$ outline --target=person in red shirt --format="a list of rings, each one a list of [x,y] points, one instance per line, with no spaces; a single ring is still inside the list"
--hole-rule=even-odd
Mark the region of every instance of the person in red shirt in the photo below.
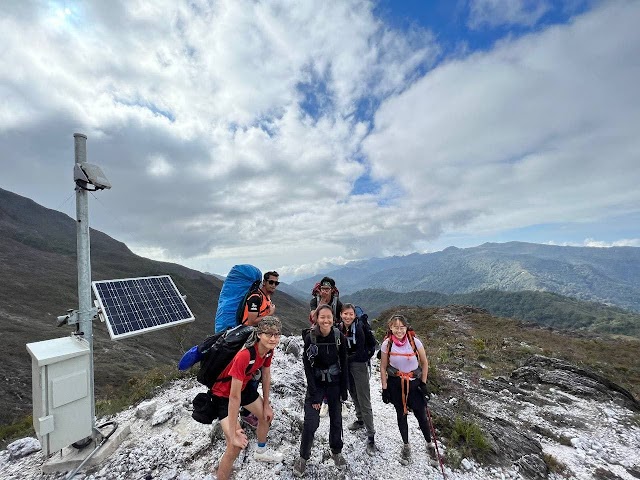
[[[253,459],[266,462],[277,463],[282,461],[283,454],[266,448],[267,435],[274,413],[269,401],[270,383],[270,367],[274,349],[279,343],[281,332],[281,322],[276,316],[265,316],[256,327],[255,331],[247,342],[221,374],[212,387],[213,403],[226,439],[226,449],[220,461],[217,472],[217,480],[225,480],[229,478],[235,460],[239,454],[248,444],[248,439],[238,421],[239,406],[244,406],[258,418],[257,434],[258,446]],[[246,387],[259,369],[262,377],[262,398],[258,393],[257,388]],[[255,352],[255,362],[250,366],[252,348]]]

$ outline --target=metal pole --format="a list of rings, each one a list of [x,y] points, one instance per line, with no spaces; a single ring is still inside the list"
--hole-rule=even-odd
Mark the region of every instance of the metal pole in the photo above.
[[[95,427],[94,367],[93,362],[93,337],[92,324],[93,318],[92,311],[90,245],[88,203],[88,192],[76,185],[77,244],[78,295],[79,303],[78,320],[80,332],[83,332],[85,340],[89,343],[89,359],[90,363],[89,374],[89,381],[91,409],[91,423]],[[86,144],[87,136],[80,133],[74,133],[75,149],[75,163],[87,163]]]

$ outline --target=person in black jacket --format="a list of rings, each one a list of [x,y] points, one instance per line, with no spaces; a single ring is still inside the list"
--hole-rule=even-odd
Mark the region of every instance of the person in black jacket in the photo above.
[[[342,306],[340,328],[346,339],[349,370],[349,391],[354,403],[356,414],[356,419],[348,428],[353,431],[366,427],[368,440],[366,450],[369,455],[374,455],[376,450],[374,441],[375,431],[370,396],[369,373],[369,367],[368,363],[372,353],[367,351],[364,327],[356,317],[355,305],[347,303]]]
[[[297,476],[302,476],[306,468],[306,462],[310,457],[314,436],[320,421],[320,410],[323,396],[328,400],[330,422],[329,437],[329,444],[334,462],[338,466],[345,466],[346,462],[341,452],[343,447],[342,430],[341,402],[347,399],[348,371],[346,341],[344,335],[333,325],[334,321],[331,305],[322,304],[314,311],[314,325],[304,336],[303,362],[307,384],[307,389],[304,406],[304,421],[300,449],[300,456],[294,463],[293,473]]]

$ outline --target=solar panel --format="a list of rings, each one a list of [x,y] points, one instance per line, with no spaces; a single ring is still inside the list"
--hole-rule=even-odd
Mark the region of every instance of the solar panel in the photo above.
[[[159,276],[100,281],[92,281],[92,287],[102,314],[105,318],[110,336],[114,340],[136,335],[193,321],[194,317],[169,275]]]

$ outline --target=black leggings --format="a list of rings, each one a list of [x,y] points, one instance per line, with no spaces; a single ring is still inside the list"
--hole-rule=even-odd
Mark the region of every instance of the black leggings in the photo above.
[[[412,410],[417,420],[424,437],[427,442],[431,441],[430,431],[427,418],[426,407],[427,406],[425,398],[418,388],[420,380],[418,379],[410,381],[409,393],[407,400],[407,407]],[[408,438],[408,425],[407,414],[404,413],[404,409],[401,388],[401,381],[399,377],[388,376],[387,386],[391,401],[396,409],[398,425],[402,439],[405,444],[409,443]]]

